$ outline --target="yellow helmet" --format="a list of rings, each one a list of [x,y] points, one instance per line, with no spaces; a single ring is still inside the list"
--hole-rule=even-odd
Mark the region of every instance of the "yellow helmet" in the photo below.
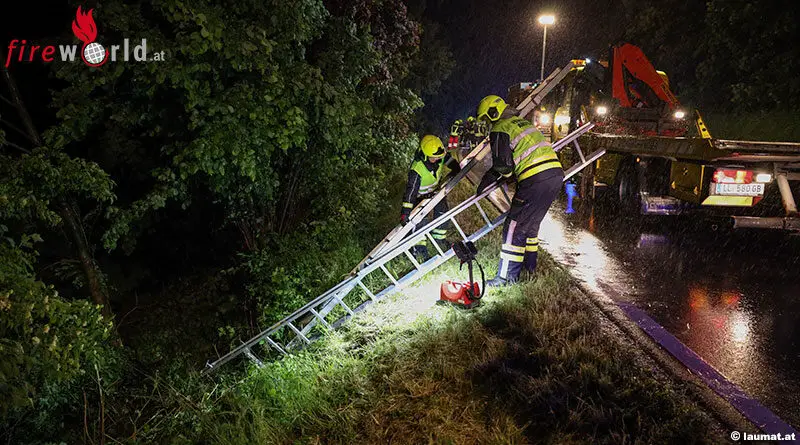
[[[420,148],[423,154],[427,157],[440,158],[445,155],[445,151],[443,143],[439,137],[432,135],[425,135],[422,139],[420,144]]]
[[[494,95],[487,96],[479,103],[477,111],[477,116],[479,120],[487,120],[494,122],[498,120],[508,105],[501,97]]]
[[[473,122],[477,119],[475,117],[471,116],[470,115],[467,119],[468,122]]]

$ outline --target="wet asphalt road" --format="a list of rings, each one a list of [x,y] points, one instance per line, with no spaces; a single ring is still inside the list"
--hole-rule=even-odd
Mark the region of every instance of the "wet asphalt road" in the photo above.
[[[800,236],[789,236],[771,231],[713,231],[710,224],[689,219],[671,217],[630,221],[608,211],[581,209],[578,214],[564,215],[563,206],[555,205],[543,223],[540,238],[548,251],[591,289],[635,304],[747,393],[760,401],[785,421],[800,428]]]

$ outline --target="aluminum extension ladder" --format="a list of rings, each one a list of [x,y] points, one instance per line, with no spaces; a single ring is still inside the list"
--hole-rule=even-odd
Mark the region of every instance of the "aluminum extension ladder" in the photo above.
[[[539,105],[544,98],[548,94],[561,82],[572,69],[577,66],[574,62],[570,61],[562,68],[558,68],[551,73],[544,81],[534,88],[534,90],[521,102],[517,108],[520,116],[525,117],[537,106]]]
[[[288,354],[291,350],[308,345],[328,331],[336,329],[373,303],[411,284],[453,257],[453,249],[443,251],[432,237],[431,232],[442,224],[449,221],[463,240],[475,242],[502,224],[505,218],[505,212],[492,220],[481,205],[482,201],[502,185],[496,182],[479,195],[474,195],[460,203],[444,214],[414,231],[401,239],[395,239],[376,256],[354,274],[264,331],[213,362],[208,362],[204,373],[213,372],[236,357],[244,355],[257,366],[263,366],[263,360],[256,355],[254,348],[262,348],[262,353],[280,356]],[[574,165],[565,172],[565,180],[582,170],[604,154],[604,149],[584,156],[577,142],[579,137],[593,128],[594,124],[586,123],[553,145],[557,152],[572,143],[580,154],[582,162]],[[475,207],[485,224],[473,232],[468,234],[456,220],[457,215]],[[419,263],[409,250],[422,239],[427,239],[435,248],[437,254],[423,263]],[[387,266],[391,261],[404,256],[414,267],[402,277],[395,277]],[[381,278],[383,283],[377,288],[372,289],[364,282],[368,277],[375,278],[373,274]],[[362,294],[348,305],[345,299],[354,292]],[[426,216],[420,212],[419,222]]]

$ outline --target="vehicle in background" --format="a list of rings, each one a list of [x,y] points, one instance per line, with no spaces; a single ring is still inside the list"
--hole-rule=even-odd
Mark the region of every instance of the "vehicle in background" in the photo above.
[[[668,215],[691,213],[703,213],[729,219],[734,227],[773,228],[800,231],[800,221],[794,196],[800,194],[800,144],[771,142],[722,140],[713,138],[698,111],[687,112],[670,89],[668,76],[663,72],[656,70],[638,47],[627,43],[610,48],[608,60],[593,61],[588,59],[571,60],[560,76],[551,75],[550,79],[560,79],[549,94],[526,116],[555,141],[587,122],[595,122],[595,128],[579,142],[590,151],[605,149],[605,154],[581,175],[581,196],[611,201],[625,212],[637,214]],[[509,100],[527,96],[538,84],[520,83],[509,88]],[[560,154],[565,167],[580,161],[572,149],[565,149]]]

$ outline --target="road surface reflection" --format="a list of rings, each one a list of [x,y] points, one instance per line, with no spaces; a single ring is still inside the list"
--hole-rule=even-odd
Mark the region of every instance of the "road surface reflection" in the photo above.
[[[633,302],[732,381],[766,405],[786,421],[796,426],[800,425],[800,289],[800,238],[772,232],[715,232],[692,220],[671,218],[640,221],[623,220],[614,214],[596,214],[594,210],[566,216],[561,208],[555,205],[541,227],[540,237],[547,250],[590,289],[614,299]]]

